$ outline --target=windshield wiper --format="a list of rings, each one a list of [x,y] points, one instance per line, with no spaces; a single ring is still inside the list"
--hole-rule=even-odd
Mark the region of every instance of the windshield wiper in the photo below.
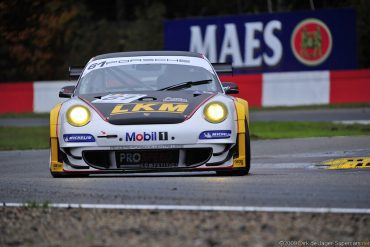
[[[185,88],[189,88],[193,86],[207,84],[211,82],[213,80],[211,79],[207,79],[205,80],[193,81],[183,82],[173,85],[160,89],[157,90],[159,91],[176,90],[182,89]]]

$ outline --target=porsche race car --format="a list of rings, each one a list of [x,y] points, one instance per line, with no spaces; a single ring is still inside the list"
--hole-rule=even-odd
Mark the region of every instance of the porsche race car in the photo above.
[[[147,52],[124,52],[99,55],[91,59],[84,68],[70,68],[70,76],[78,78],[77,85],[64,87],[59,93],[59,97],[68,98],[65,102],[58,104],[50,111],[50,160],[49,169],[53,177],[86,176],[90,174],[107,173],[196,171],[215,171],[221,175],[248,175],[250,164],[249,114],[247,101],[229,95],[239,92],[235,83],[221,83],[217,73],[225,72],[225,65],[221,64],[212,65],[205,56],[199,53],[167,51],[149,51]]]

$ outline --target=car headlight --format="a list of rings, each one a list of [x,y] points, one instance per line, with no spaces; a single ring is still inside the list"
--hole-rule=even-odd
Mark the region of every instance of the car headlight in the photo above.
[[[226,106],[224,103],[218,102],[211,102],[206,105],[203,112],[204,116],[204,118],[208,121],[212,123],[220,123],[226,119],[228,115],[228,111]]]
[[[86,107],[81,105],[76,105],[69,108],[66,115],[68,123],[76,127],[80,127],[85,125],[89,122],[91,118],[91,114],[90,110]]]

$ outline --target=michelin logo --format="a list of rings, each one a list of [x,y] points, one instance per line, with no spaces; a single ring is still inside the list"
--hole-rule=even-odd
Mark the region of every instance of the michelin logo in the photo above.
[[[64,134],[63,137],[64,141],[67,142],[95,142],[95,138],[92,135],[88,134]]]
[[[212,131],[204,131],[199,135],[199,139],[203,140],[206,139],[226,139],[231,137],[231,130],[214,130]]]

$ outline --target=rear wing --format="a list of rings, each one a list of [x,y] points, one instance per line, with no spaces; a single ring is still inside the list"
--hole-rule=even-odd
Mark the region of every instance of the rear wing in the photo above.
[[[217,74],[233,74],[233,68],[231,63],[212,63],[213,66]]]
[[[70,66],[69,69],[69,79],[72,80],[77,80],[80,76],[84,68],[83,66]]]

